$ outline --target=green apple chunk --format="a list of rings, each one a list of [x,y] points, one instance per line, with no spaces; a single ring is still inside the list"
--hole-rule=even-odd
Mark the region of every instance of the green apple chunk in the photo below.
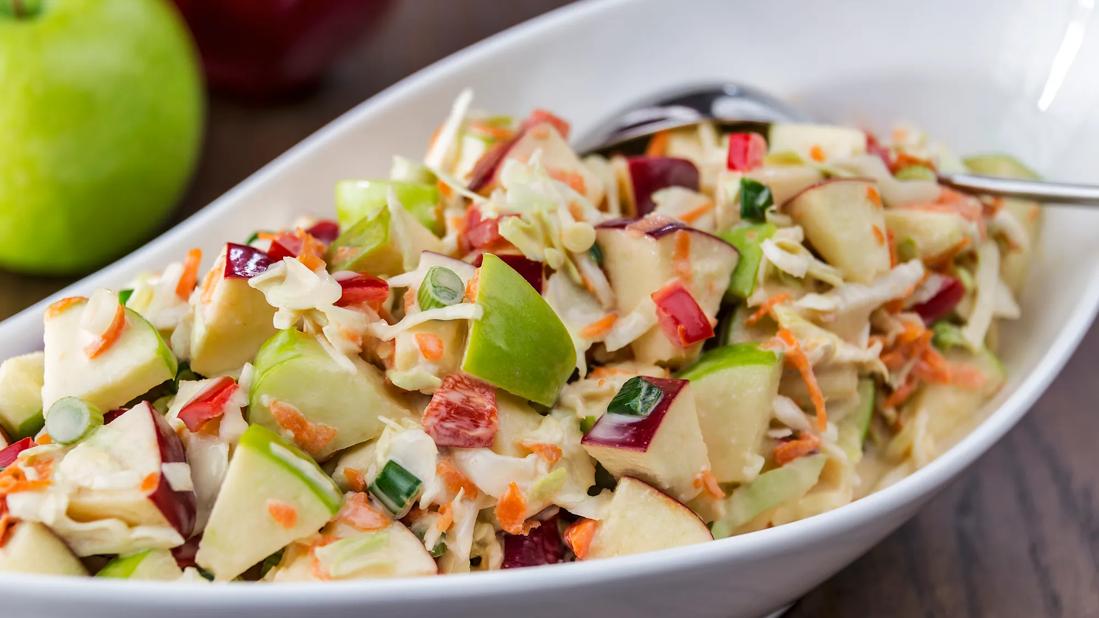
[[[768,138],[769,153],[793,152],[806,161],[813,161],[841,159],[865,153],[867,137],[863,131],[847,127],[827,125],[796,123],[776,123],[771,126]]]
[[[732,535],[742,526],[767,511],[803,496],[817,483],[827,458],[823,453],[800,458],[762,474],[754,480],[739,487],[726,499],[726,514],[712,525],[713,534],[717,538],[722,538]]]
[[[537,430],[544,418],[534,410],[527,402],[506,393],[497,393],[498,428],[493,440],[492,450],[498,454],[514,457],[524,457],[528,452],[521,444],[523,437],[533,431]]]
[[[707,352],[691,367],[678,375],[690,381],[700,425],[714,475],[719,482],[744,482],[754,478],[763,464],[763,457],[758,453],[762,438],[772,414],[772,403],[776,395],[782,372],[782,357],[751,342],[714,348]]]
[[[687,506],[644,482],[631,477],[624,477],[618,482],[613,495],[591,541],[586,559],[605,558],[640,553],[710,541],[714,538],[701,519]]]
[[[952,384],[929,383],[922,387],[909,405],[913,417],[924,413],[928,420],[926,429],[929,435],[938,440],[948,440],[954,437],[960,428],[968,426],[978,415],[983,405],[1004,383],[1005,373],[999,360],[988,349],[982,349],[975,353],[952,351],[944,354],[954,366],[969,368],[978,371],[984,378],[980,388],[967,388]]]
[[[4,544],[0,549],[0,572],[80,576],[88,574],[82,564],[62,541],[40,522],[22,521],[17,523]]]
[[[256,563],[288,544],[318,531],[341,508],[342,496],[337,486],[310,457],[271,431],[259,425],[252,425],[243,434],[231,461],[196,554],[196,563],[222,581],[235,578]]]
[[[42,391],[44,367],[44,356],[41,351],[10,358],[0,364],[0,428],[14,440],[35,435],[42,426]]]
[[[861,378],[858,383],[857,396],[848,403],[851,407],[838,421],[838,434],[837,443],[845,450],[851,463],[858,463],[863,455],[863,446],[875,408],[876,386],[873,380],[868,378]]]
[[[390,180],[345,180],[336,184],[336,208],[341,229],[349,228],[362,219],[372,217],[386,208],[389,190],[392,190],[400,204],[409,212],[426,228],[436,235],[441,236],[445,233],[439,191],[433,184],[418,182],[405,182]]]
[[[471,323],[461,367],[464,372],[518,396],[548,406],[553,404],[576,364],[576,355],[569,332],[548,303],[522,276],[495,255],[486,254],[479,270],[476,301],[484,310],[482,318]]]
[[[640,478],[670,493],[680,500],[688,501],[700,493],[700,487],[696,480],[701,472],[711,467],[695,407],[694,391],[687,380],[641,377],[628,380],[611,401],[606,414],[602,415],[580,441],[583,448],[615,477],[630,476]]]
[[[287,549],[280,564],[269,579],[275,582],[302,581],[318,581],[318,571],[326,576],[325,580],[341,580],[371,578],[428,576],[437,574],[438,568],[435,561],[427,551],[422,541],[401,522],[393,521],[385,529],[363,532],[343,523],[329,524],[324,533],[337,537],[335,541],[310,551],[307,546],[296,544]]]
[[[75,396],[103,410],[118,408],[176,375],[178,362],[157,330],[136,312],[125,308],[125,323],[116,342],[93,360],[85,354],[81,325],[81,320],[88,302],[81,299],[58,311],[47,311],[44,323],[44,376],[42,392],[42,408],[47,411],[52,403],[64,396]]]
[[[769,222],[759,224],[743,224],[720,234],[721,238],[736,248],[739,253],[740,257],[732,274],[726,296],[729,300],[746,299],[754,292],[757,281],[758,271],[763,258],[762,243],[774,235],[777,227]]]
[[[328,259],[332,271],[347,270],[385,276],[391,276],[411,270],[415,267],[422,251],[443,252],[442,241],[403,208],[392,208],[388,206],[369,216],[365,216],[349,227],[344,229],[329,249]]]
[[[504,160],[511,159],[526,162],[538,151],[541,163],[550,172],[561,178],[572,178],[573,188],[583,194],[594,204],[598,204],[602,201],[605,191],[602,180],[584,164],[554,126],[548,122],[536,124],[526,129],[508,150]],[[497,169],[497,173],[504,168],[502,163]]]
[[[171,552],[163,549],[150,549],[123,556],[118,556],[106,564],[100,571],[96,573],[96,577],[122,579],[161,581],[173,581],[178,579],[182,576],[182,572]]]
[[[1032,201],[1016,199],[1005,199],[1003,203],[1005,212],[1017,221],[1026,234],[1030,245],[1024,249],[1017,248],[1007,252],[1002,256],[1001,267],[1001,275],[1004,281],[1017,294],[1024,283],[1030,265],[1033,261],[1033,256],[1042,221],[1042,210],[1040,204]],[[966,167],[972,172],[985,175],[1019,179],[1036,180],[1040,179],[1039,175],[1010,155],[1000,154],[988,154],[969,157],[964,160]]]
[[[891,209],[885,212],[885,219],[887,227],[900,247],[910,241],[915,249],[915,257],[922,259],[930,259],[941,256],[958,247],[968,235],[972,225],[958,214],[946,212],[939,212],[910,209]]]
[[[268,304],[262,292],[249,286],[247,278],[225,277],[225,251],[224,249],[201,285],[201,290],[212,290],[209,294],[202,294],[192,309],[194,315],[190,344],[190,367],[200,375],[212,376],[234,371],[250,360],[263,343],[276,332],[272,322],[275,309]]]
[[[858,379],[858,369],[852,365],[833,365],[813,368],[817,384],[826,402],[845,400],[857,395]],[[783,372],[779,387],[779,393],[790,398],[801,407],[805,409],[811,409],[813,405],[811,396],[803,378],[795,368],[787,367]]]
[[[255,378],[250,391],[249,421],[277,431],[290,431],[286,421],[271,411],[273,402],[291,406],[315,429],[310,436],[290,434],[300,446],[320,461],[334,452],[379,436],[383,427],[379,417],[398,418],[408,415],[405,409],[388,389],[379,369],[358,359],[350,359],[355,369],[349,371],[329,355],[313,336],[290,329],[279,332],[262,347],[254,362]]]
[[[860,283],[868,283],[890,269],[890,256],[883,210],[879,193],[874,183],[855,179],[834,179],[814,185],[792,199],[785,207],[796,223],[802,226],[808,241],[827,262],[839,269],[847,280]]]
[[[967,157],[963,160],[966,168],[973,173],[990,176],[1019,179],[1034,180],[1039,180],[1041,176],[1012,156],[1001,153],[993,153]]]

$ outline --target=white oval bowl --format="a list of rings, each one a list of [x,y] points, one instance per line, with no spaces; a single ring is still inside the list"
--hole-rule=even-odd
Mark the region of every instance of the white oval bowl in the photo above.
[[[1063,179],[1096,180],[1099,94],[1099,22],[1091,0],[1054,6],[1042,0],[898,3],[862,2],[611,0],[566,7],[486,40],[408,78],[362,104],[277,159],[211,205],[135,253],[55,295],[86,293],[98,286],[120,287],[139,271],[161,267],[195,245],[213,254],[226,239],[245,238],[253,229],[288,223],[295,214],[330,214],[333,183],[343,178],[385,174],[391,154],[418,155],[455,94],[466,85],[474,87],[480,108],[522,114],[534,107],[550,108],[572,121],[578,134],[634,98],[684,84],[727,78],[767,89],[823,119],[883,128],[907,120],[944,139],[960,152],[1003,151],[1015,153],[1043,173]],[[212,586],[0,575],[0,615],[114,617],[122,615],[299,617],[356,616],[557,616],[575,612],[602,616],[759,616],[785,606],[847,564],[903,523],[931,496],[1012,427],[1053,379],[1089,326],[1099,303],[1099,215],[1076,209],[1049,209],[1039,255],[1021,302],[1025,317],[1002,331],[1009,383],[988,407],[989,418],[937,460],[894,485],[842,508],[797,522],[712,543],[616,559],[511,571],[434,578],[275,585],[233,584]],[[41,314],[49,299],[0,324],[0,359],[41,347]]]

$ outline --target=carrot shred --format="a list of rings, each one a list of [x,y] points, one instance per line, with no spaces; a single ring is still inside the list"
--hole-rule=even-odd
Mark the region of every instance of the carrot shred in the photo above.
[[[48,445],[53,443],[52,437],[47,433],[42,433],[34,439],[35,444],[40,445]]]
[[[366,487],[365,477],[362,472],[354,468],[347,467],[342,471],[347,485],[351,490],[358,492],[365,491]]]
[[[140,485],[140,491],[143,493],[148,494],[154,491],[158,487],[160,480],[160,476],[158,472],[153,472],[144,477]]]
[[[73,297],[68,297],[60,299],[49,305],[46,311],[46,317],[51,318],[57,317],[59,315],[75,304],[86,301],[87,297],[78,296]]]
[[[437,518],[434,524],[435,528],[441,532],[446,532],[453,523],[453,502],[448,502],[440,507]]]
[[[759,307],[756,311],[745,319],[745,324],[749,326],[754,325],[764,318],[772,313],[774,307],[790,300],[790,294],[783,292],[774,295],[766,299]]]
[[[442,359],[444,355],[444,343],[440,337],[432,333],[421,332],[415,334],[415,340],[420,353],[425,360],[432,362],[438,361]]]
[[[297,510],[293,505],[286,502],[274,499],[267,499],[266,504],[267,512],[278,525],[285,529],[291,529],[296,525],[298,516]]]
[[[887,243],[889,252],[890,262],[890,267],[893,268],[899,263],[899,259],[895,240],[895,236],[892,231],[887,229],[886,232]]]
[[[887,243],[887,238],[884,232],[876,224],[871,227],[876,240],[878,244],[883,246]]]
[[[449,457],[440,457],[436,466],[436,473],[442,480],[449,493],[455,494],[460,490],[464,490],[465,497],[469,499],[474,499],[478,497],[479,493],[477,486],[470,481],[457,467]]]
[[[339,521],[344,522],[361,531],[368,531],[384,529],[390,525],[390,520],[388,516],[375,507],[371,503],[366,493],[357,492],[347,496],[336,518]]]
[[[4,512],[0,515],[0,548],[3,548],[7,541],[9,532],[14,529],[15,520],[8,513]],[[0,505],[6,504],[2,501],[0,501]]]
[[[466,299],[475,302],[477,296],[480,270],[478,269],[470,278],[466,286],[465,295]]]
[[[577,172],[566,171],[553,168],[547,168],[547,172],[550,177],[565,184],[578,193],[583,194],[586,192],[586,184],[583,177]]]
[[[591,544],[598,527],[598,521],[589,519],[581,519],[567,528],[564,532],[564,540],[568,545],[578,559],[583,560],[589,555]]]
[[[801,457],[817,451],[820,445],[820,440],[816,435],[802,433],[798,438],[779,443],[774,449],[773,454],[775,463],[780,466],[784,465]]]
[[[516,482],[510,482],[505,492],[499,499],[495,509],[495,515],[503,530],[510,534],[525,534],[524,525],[527,505],[524,497]]]
[[[699,218],[714,208],[714,202],[708,201],[701,205],[684,213],[679,216],[680,219],[689,224],[694,223]]]
[[[49,479],[28,480],[23,469],[19,466],[14,464],[9,466],[0,472],[0,499],[8,494],[29,491],[36,491],[48,487],[50,483]]]
[[[276,423],[281,428],[290,433],[294,441],[302,448],[314,456],[319,453],[336,437],[337,431],[334,427],[321,423],[314,423],[308,420],[297,408],[290,404],[273,399],[269,402],[268,407]]]
[[[177,283],[175,291],[176,295],[183,300],[187,300],[191,292],[197,284],[198,272],[202,256],[202,251],[197,248],[191,248],[186,255],[183,264],[183,270]]]
[[[817,426],[822,432],[827,426],[827,412],[824,397],[814,374],[808,358],[791,332],[784,328],[780,328],[777,333],[778,338],[784,343],[787,348],[785,358],[797,369],[806,385],[811,400],[815,409]]]
[[[116,343],[120,337],[126,323],[126,315],[124,306],[120,303],[116,303],[116,308],[115,313],[109,325],[95,340],[85,347],[85,353],[88,359],[95,359]]]
[[[583,339],[593,340],[597,339],[609,332],[617,321],[618,317],[617,313],[612,312],[605,315],[601,318],[582,328],[579,334]]]
[[[712,498],[719,499],[724,498],[725,494],[712,471],[708,468],[705,468],[695,476],[693,483],[694,486],[701,489]]]
[[[544,460],[551,466],[561,459],[563,453],[561,448],[556,444],[533,442],[523,440],[520,445]]]
[[[690,283],[692,278],[690,255],[691,233],[683,229],[675,231],[674,242],[673,263],[674,271],[679,278],[685,283]]]
[[[894,408],[902,404],[909,399],[914,392],[918,384],[912,375],[907,380],[887,397],[883,403],[885,407],[890,407]]]
[[[653,135],[648,144],[645,151],[645,156],[652,157],[664,157],[667,152],[669,140],[669,131],[660,131]]]
[[[826,157],[823,149],[818,145],[813,145],[810,149],[809,153],[812,160],[819,162],[823,162]]]
[[[325,251],[325,246],[316,238],[302,228],[296,228],[295,234],[301,242],[301,248],[297,257],[299,261],[309,269],[314,271],[325,266],[325,261],[323,258]]]
[[[881,207],[883,206],[882,198],[880,193],[875,186],[868,186],[866,190],[866,195],[869,200],[876,206]]]

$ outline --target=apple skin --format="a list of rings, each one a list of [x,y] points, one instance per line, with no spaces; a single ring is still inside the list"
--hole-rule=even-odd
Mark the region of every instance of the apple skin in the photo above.
[[[438,237],[445,233],[439,191],[434,185],[424,183],[383,180],[344,180],[336,184],[336,202],[340,228],[349,228],[363,218],[372,217],[386,206],[389,191],[392,190],[400,204],[422,224]]]
[[[165,221],[194,167],[199,149],[203,118],[203,92],[194,49],[185,28],[173,9],[163,0],[132,0],[125,2],[73,0],[43,3],[39,14],[24,18],[0,17],[0,130],[6,147],[0,148],[0,265],[13,270],[46,274],[76,274],[106,262],[143,241]]]
[[[628,158],[627,162],[632,188],[633,199],[636,216],[643,217],[656,208],[651,196],[661,189],[673,186],[678,186],[697,191],[700,183],[699,171],[695,165],[686,159],[667,157],[638,156]]]
[[[271,266],[272,261],[267,254],[260,250],[250,246],[233,243],[226,243],[226,260],[223,274],[225,278],[233,278],[248,279],[264,272]]]
[[[564,560],[564,547],[558,527],[558,518],[556,515],[550,519],[543,521],[526,535],[503,534],[504,555],[501,569],[528,567],[558,563]]]
[[[0,450],[0,471],[13,463],[21,452],[36,445],[31,437],[27,437],[13,443]]]
[[[172,489],[164,474],[160,474],[157,487],[147,494],[147,498],[158,508],[168,522],[185,539],[189,538],[194,530],[196,518],[196,497],[194,491],[177,491]],[[180,439],[162,415],[157,412],[146,402],[130,410],[128,414],[147,414],[155,429],[157,444],[162,464],[167,463],[186,462],[185,450]]]
[[[686,380],[645,377],[644,381],[656,386],[663,392],[663,396],[658,404],[645,416],[635,416],[609,413],[601,416],[592,428],[581,440],[581,444],[609,446],[625,449],[643,451],[647,449],[660,426],[665,415],[688,382]]]

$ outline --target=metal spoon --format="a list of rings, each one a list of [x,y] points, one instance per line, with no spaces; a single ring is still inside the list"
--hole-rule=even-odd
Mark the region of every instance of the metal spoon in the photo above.
[[[578,140],[576,145],[579,152],[602,151],[665,130],[693,125],[705,121],[730,124],[786,122],[808,122],[810,118],[798,110],[760,90],[733,83],[719,83],[688,87],[645,99],[617,113],[595,130]],[[1079,184],[1003,178],[961,173],[938,173],[938,181],[959,191],[1032,200],[1041,202],[1099,206],[1099,185]]]

